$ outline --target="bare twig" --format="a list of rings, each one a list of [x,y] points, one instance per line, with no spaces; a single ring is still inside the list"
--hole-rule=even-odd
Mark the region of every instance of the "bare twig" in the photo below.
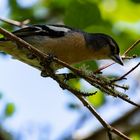
[[[46,69],[47,73],[49,73],[52,78],[59,83],[60,87],[62,87],[64,89],[69,89],[67,90],[72,91],[73,94],[82,102],[85,107],[89,109],[94,116],[98,119],[103,126],[105,129],[106,127],[108,134],[109,132],[111,136],[111,132],[113,132],[126,140],[131,140],[131,139],[116,129],[109,125],[106,121],[101,118],[101,117],[96,111],[93,107],[87,100],[86,98],[82,96],[77,94],[77,92],[68,86],[59,79],[57,75],[55,75],[55,74],[51,68],[49,68],[51,67],[47,65],[48,67],[48,69]]]
[[[109,131],[107,131],[108,136],[109,140],[113,140],[112,133]]]
[[[101,67],[94,72],[95,74],[99,73],[103,70],[109,67],[114,64],[116,63],[114,62],[111,63],[106,65],[105,65]]]
[[[106,121],[104,121],[101,117],[96,111],[84,97],[80,96],[78,96],[76,95],[84,105],[85,106],[89,109],[94,116],[98,119],[103,126],[105,128],[107,128],[105,129],[109,132],[112,132],[126,140],[130,140],[132,139],[128,137],[113,127],[109,125]]]
[[[136,102],[134,102],[127,98],[123,98],[123,96],[118,95],[118,97],[127,102],[139,108],[140,108],[140,105],[135,103]]]
[[[140,43],[140,40],[137,40],[133,45],[132,43],[132,47],[131,45],[124,53],[123,56],[127,56],[128,53],[135,47]]]
[[[109,125],[106,121],[101,118],[101,117],[96,111],[93,107],[91,104],[90,106],[90,104],[85,97],[82,96],[77,94],[77,92],[74,92],[76,91],[66,85],[65,83],[61,82],[59,78],[51,71],[50,73],[49,73],[51,77],[59,83],[62,88],[67,89],[70,91],[72,91],[73,94],[82,102],[84,106],[90,110],[92,114],[96,117],[103,126],[105,129],[106,127],[107,132],[110,133],[111,136],[111,132],[112,132],[126,140],[130,140],[132,139],[128,137],[113,127]]]
[[[133,54],[135,55],[130,56],[126,56],[122,55],[121,58],[124,60],[128,60],[133,59],[137,57],[137,55]]]
[[[125,90],[128,90],[129,88],[129,86],[127,85],[121,85],[123,86],[113,83],[112,84],[116,87],[121,88]]]
[[[120,77],[113,80],[111,81],[114,82],[119,81],[127,78],[125,78],[125,77],[137,68],[140,64],[140,61],[138,64],[126,73]]]
[[[100,80],[102,79],[96,77],[96,75],[93,75],[93,77],[90,77],[85,75],[80,71],[75,68],[72,67],[66,63],[62,61],[57,58],[53,57],[52,62],[55,62],[63,66],[68,68],[78,75],[79,76],[83,78],[89,82],[94,86],[100,89],[105,92],[110,94],[114,96],[117,96],[123,99],[124,100],[126,98],[124,94],[121,96],[122,93],[120,93],[108,87],[108,86],[110,84],[106,82],[108,81]],[[107,130],[114,133],[118,135],[126,140],[130,140],[130,138],[129,138],[125,135],[116,129],[112,127],[104,121],[96,111],[85,98],[85,97],[82,96],[77,94],[75,90],[73,90],[63,82],[51,71],[48,72],[50,76],[51,77],[58,82],[60,86],[64,89],[67,89],[72,92],[75,96],[79,98],[79,99],[91,112],[100,122]],[[22,46],[28,49],[28,50],[39,58],[41,58],[38,60],[47,60],[48,56],[49,55],[45,54],[34,47],[28,43],[5,30],[1,28],[0,29],[0,33],[1,33],[10,39],[13,40],[18,43],[22,44]],[[140,105],[135,105],[138,106]],[[107,85],[105,84],[109,84]]]
[[[125,134],[132,134],[134,131],[135,133],[138,125],[138,130],[139,128],[140,124],[140,123],[138,123],[135,125],[130,122],[131,119],[132,121],[132,115],[134,118],[138,115],[135,115],[139,112],[139,108],[132,107],[134,108],[131,109],[119,118],[111,123],[111,126],[117,127],[118,128],[116,129],[121,128]],[[94,133],[91,133],[93,134],[86,136],[88,137],[82,138],[85,140],[95,140],[93,139],[100,140],[104,140],[105,134],[106,134],[106,130],[102,128],[100,129]],[[115,140],[117,139],[117,140],[120,138],[115,137],[117,138],[112,139]],[[129,125],[129,129],[128,127]],[[138,131],[137,132],[139,132],[139,130]]]
[[[30,21],[31,20],[27,19],[25,20],[20,22],[18,21],[13,20],[9,19],[7,19],[0,17],[0,20],[9,24],[20,27],[25,27],[27,23],[28,24]]]
[[[66,67],[72,71],[79,76],[83,78],[87,81],[92,85],[104,92],[112,96],[121,98],[122,99],[126,101],[127,102],[131,103],[133,105],[135,104],[127,98],[129,97],[125,94],[120,92],[119,92],[114,89],[110,88],[110,81],[106,81],[105,78],[101,77],[102,78],[97,78],[96,75],[92,75],[92,77],[88,76],[87,76],[83,73],[77,69],[62,61],[55,57],[53,57],[53,62],[57,62],[55,63],[62,65],[64,67]],[[0,27],[0,33],[1,33],[12,40],[17,42],[18,43],[19,43],[29,50],[29,51],[35,55],[40,59],[38,60],[43,60],[48,58],[48,55],[42,52],[31,45],[20,38],[19,38],[13,34]],[[140,105],[139,105],[135,103],[136,106],[139,107],[140,107]]]
[[[90,82],[90,84],[98,88],[107,93],[110,93],[110,95],[115,96],[117,96],[123,100],[133,105],[135,105],[135,106],[140,108],[140,105],[135,103],[129,99],[127,97],[125,94],[119,92],[119,93],[113,89],[113,90],[107,87],[105,84],[101,83],[101,79],[97,79],[95,76],[92,78],[85,75],[84,75],[76,69],[77,68],[72,67],[66,63],[56,58],[54,58],[54,61],[58,62],[59,64],[63,65],[63,66],[68,68],[79,76],[83,78],[89,82]]]

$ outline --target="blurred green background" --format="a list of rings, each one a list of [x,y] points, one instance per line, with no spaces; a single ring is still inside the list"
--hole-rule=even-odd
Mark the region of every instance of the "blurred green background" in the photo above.
[[[6,0],[4,1],[0,0],[1,10],[1,17],[7,18],[19,21],[23,21],[29,18],[31,24],[45,24],[49,23],[56,24],[64,24],[72,27],[81,29],[88,32],[100,32],[108,34],[112,36],[116,40],[120,47],[122,53],[136,41],[140,36],[140,0],[32,0],[28,1],[20,0]],[[136,111],[128,115],[124,114],[132,109],[129,104],[124,110],[124,112],[119,113],[124,109],[120,109],[123,101],[113,101],[117,99],[115,99],[107,96],[100,91],[95,95],[88,98],[92,105],[98,109],[101,114],[107,113],[109,114],[108,118],[110,123],[117,122],[118,118],[127,117],[122,121],[118,121],[118,124],[113,124],[121,130],[123,128],[124,133],[132,137],[136,140],[140,140],[140,121],[137,117],[133,115],[139,111],[134,109]],[[89,127],[85,132],[85,124],[92,118],[91,114],[87,111],[83,111],[82,105],[76,101],[71,101],[72,96],[70,98],[67,103],[64,104],[69,112],[77,111],[79,119],[77,119],[74,123],[70,125],[73,129],[67,127],[67,132],[61,130],[61,133],[57,133],[57,138],[52,138],[55,139],[67,140],[76,139],[80,139],[79,134],[77,131],[80,130],[81,139],[92,139],[96,140],[102,139],[104,136],[100,126],[98,127],[94,126],[94,120],[92,123],[94,127],[94,130]],[[3,102],[3,106],[1,110],[1,126],[0,139],[3,140],[23,140],[22,135],[19,137],[16,136],[20,134],[18,134],[8,130],[4,126],[5,121],[13,115],[16,111],[17,106],[15,104],[17,103],[11,103],[10,97],[8,101],[3,101],[5,93],[1,93],[0,101]],[[139,81],[140,73],[138,68],[133,75],[131,74],[127,81],[124,82],[132,86],[131,87],[128,93],[130,97],[135,100],[137,99],[140,103],[140,97],[139,92],[140,88]],[[105,70],[104,74],[109,76],[113,76],[120,75],[124,73],[130,69],[133,65],[140,61],[138,57],[137,59],[128,61],[125,62],[125,67],[123,68],[118,65]],[[98,89],[89,86],[85,81],[80,79],[76,80],[72,80],[68,83],[72,86],[78,89],[85,91],[93,92]],[[88,69],[95,70],[100,65],[104,64],[104,61],[99,63],[97,62],[88,62]],[[1,26],[10,31],[16,30],[14,29],[18,28],[3,22],[0,22],[0,26]],[[130,52],[130,55],[137,54],[139,57],[140,53],[140,45]],[[47,133],[47,136],[45,138],[40,136],[34,139],[43,140],[50,139],[48,132],[43,131],[41,134]],[[113,116],[113,113],[105,110],[112,110],[118,105],[118,111],[116,116]],[[132,118],[136,117],[137,123],[133,123]],[[97,136],[98,133],[103,136],[101,137]],[[51,131],[51,135],[53,135],[53,128]],[[108,119],[103,114],[102,117]],[[54,99],[52,101],[55,107]],[[54,94],[58,94],[56,90]],[[18,133],[22,134],[22,130]],[[28,139],[33,139],[32,136]],[[82,135],[83,130],[84,131],[84,135]],[[66,94],[65,96],[71,96]],[[52,111],[56,110],[49,110]]]

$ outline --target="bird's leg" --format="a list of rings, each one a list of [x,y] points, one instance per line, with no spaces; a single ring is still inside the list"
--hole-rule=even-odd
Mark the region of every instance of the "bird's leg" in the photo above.
[[[63,82],[62,82],[60,77],[63,76],[63,81],[68,80],[75,78],[78,78],[78,76],[72,73],[57,74],[55,74],[53,68],[52,70],[51,63],[53,62],[53,58],[56,56],[54,56],[50,54],[49,54],[47,58],[40,62],[42,63],[40,63],[43,67],[43,71],[42,69],[41,76],[44,77],[49,77],[51,75],[53,79],[57,80],[62,84],[59,84],[62,89],[64,89],[66,88],[62,85],[67,83]],[[96,91],[92,93],[83,92],[76,89],[74,89],[70,87],[68,88],[70,88],[78,94],[84,96],[91,96],[97,93],[97,91]],[[69,86],[68,84],[67,86]]]
[[[56,74],[59,76],[63,77],[63,79],[67,81],[73,79],[78,78],[78,76],[73,73],[64,73],[60,74]]]

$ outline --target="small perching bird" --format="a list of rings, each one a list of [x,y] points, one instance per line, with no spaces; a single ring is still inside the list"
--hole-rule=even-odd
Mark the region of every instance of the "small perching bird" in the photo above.
[[[47,24],[49,25],[36,25],[24,27],[12,33],[21,38],[38,49],[46,54],[51,54],[55,56],[63,61],[68,63],[69,64],[73,64],[81,62],[87,60],[110,59],[111,59],[120,64],[123,65],[122,59],[121,58],[119,54],[120,52],[119,48],[117,44],[113,38],[105,34],[99,33],[89,33],[63,25],[51,25]],[[41,67],[40,66],[36,59],[29,59],[30,53],[30,52],[23,47],[16,43],[5,38],[1,38],[0,41],[0,51],[3,51],[28,64],[33,66],[37,68]],[[15,46],[11,49],[10,51],[10,46]]]

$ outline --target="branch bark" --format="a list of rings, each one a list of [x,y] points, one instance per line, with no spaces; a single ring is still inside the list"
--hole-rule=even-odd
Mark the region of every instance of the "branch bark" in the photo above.
[[[89,82],[92,85],[98,88],[102,91],[107,93],[115,97],[118,97],[129,102],[128,96],[127,95],[117,91],[117,90],[114,89],[114,85],[113,88],[112,88],[110,84],[110,80],[107,79],[101,76],[99,77],[94,74],[91,76],[85,75],[85,73],[77,69],[62,61],[55,57],[52,57],[50,64],[51,63],[56,63],[63,66],[64,67],[66,67],[72,71],[77,75]],[[114,133],[119,136],[126,140],[130,140],[132,139],[128,137],[122,133],[118,130],[111,126],[105,121],[102,118],[96,111],[93,107],[87,100],[87,99],[74,90],[70,87],[56,75],[49,65],[47,66],[49,67],[43,67],[46,69],[46,73],[52,78],[56,81],[57,81],[61,88],[66,89],[72,92],[94,116],[99,120],[102,125],[106,130],[108,133],[109,135],[111,131],[113,133]],[[49,58],[49,62],[50,60],[50,59],[48,55],[40,51],[31,45],[20,38],[0,27],[0,33],[4,35],[11,40],[17,43],[17,44],[21,44],[23,47],[27,49],[38,58],[38,61],[43,62],[47,62]],[[137,106],[138,107],[140,107],[140,105],[136,104],[131,101],[130,103]],[[108,137],[111,139],[111,136]]]

